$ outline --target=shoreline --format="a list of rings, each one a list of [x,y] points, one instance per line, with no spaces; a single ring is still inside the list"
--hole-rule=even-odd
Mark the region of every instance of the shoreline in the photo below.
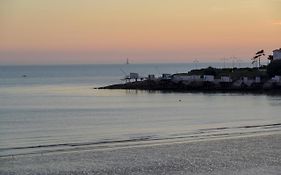
[[[196,84],[188,85],[181,83],[174,83],[170,81],[158,81],[158,82],[147,80],[143,80],[145,81],[132,82],[121,84],[114,84],[106,86],[94,88],[95,89],[102,89],[133,90],[155,91],[170,92],[176,92],[197,93],[201,93],[199,92],[206,93],[241,93],[262,94],[281,94],[281,87],[277,86],[275,86],[271,88],[263,88],[262,84],[252,87],[233,87],[229,86],[229,85],[225,87],[219,86],[219,87],[209,82],[205,82],[200,84]]]
[[[272,65],[276,66],[274,61],[267,66],[263,66],[259,68],[215,68],[211,67],[199,69],[194,69],[187,72],[182,73],[170,74],[165,73],[161,76],[157,78],[154,74],[150,74],[146,77],[142,77],[137,73],[131,73],[127,75],[122,80],[126,82],[123,84],[115,84],[103,87],[97,89],[129,89],[144,90],[153,91],[157,90],[164,91],[187,92],[229,92],[272,93],[281,93],[281,77],[278,73],[273,71]]]
[[[279,133],[256,135],[252,136],[229,138],[225,138],[188,142],[152,145],[137,147],[130,147],[121,149],[105,150],[92,150],[72,152],[68,152],[56,154],[36,155],[23,156],[11,158],[0,159],[1,166],[0,169],[0,174],[50,174],[54,175],[59,174],[256,174],[278,174],[281,170],[281,134]]]
[[[30,151],[26,150],[24,152],[12,154],[0,155],[0,159],[10,158],[17,157],[34,156],[39,155],[58,154],[76,152],[96,151],[109,150],[114,150],[130,148],[135,147],[144,147],[151,146],[168,145],[182,143],[194,143],[202,141],[208,141],[217,140],[242,138],[276,134],[281,133],[281,129],[275,128],[275,126],[280,126],[280,123],[274,123],[276,124],[253,125],[249,125],[241,127],[222,127],[216,128],[200,129],[196,131],[187,133],[188,134],[184,136],[172,137],[171,136],[165,137],[155,137],[149,136],[140,138],[121,140],[117,140],[98,142],[76,143],[68,143],[53,145],[42,145],[27,147],[18,147],[10,148],[13,150],[29,149],[39,149],[34,151]],[[272,129],[259,130],[261,131],[254,130],[250,130],[246,132],[234,131],[230,131],[230,129],[244,129],[261,128],[259,127],[270,128]],[[56,147],[58,148],[45,150],[43,148]],[[64,148],[59,146],[66,146]],[[41,147],[43,150],[39,150]]]

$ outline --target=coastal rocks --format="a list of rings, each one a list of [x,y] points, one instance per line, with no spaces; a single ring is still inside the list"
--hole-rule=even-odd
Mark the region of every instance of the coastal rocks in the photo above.
[[[260,92],[281,91],[281,76],[277,75],[269,76],[265,68],[257,69],[259,68],[229,68],[219,69],[210,67],[204,69],[192,70],[186,73],[168,74],[164,74],[160,77],[157,77],[150,75],[147,78],[140,81],[130,82],[130,81],[123,84],[112,85],[99,88],[102,89],[126,89],[149,90],[174,91],[187,91],[185,92],[196,91],[200,92],[202,91],[207,92],[211,91],[224,92],[230,92],[234,91],[239,92]]]
[[[246,81],[242,79],[233,82],[207,81],[193,81],[195,80],[187,81],[180,81],[176,82],[169,80],[157,80],[153,81],[151,80],[147,80],[135,82],[131,82],[123,84],[117,84],[104,87],[100,87],[99,89],[127,89],[146,90],[150,90],[171,91],[188,91],[186,92],[195,91],[200,91],[204,92],[208,91],[227,92],[231,92],[235,91],[240,92],[267,92],[272,90],[276,91],[276,90],[281,92],[281,84],[270,81],[267,81],[263,83],[254,80]]]

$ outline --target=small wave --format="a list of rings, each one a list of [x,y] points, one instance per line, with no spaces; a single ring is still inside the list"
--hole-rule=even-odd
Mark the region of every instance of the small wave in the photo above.
[[[237,128],[259,128],[272,127],[281,126],[281,123],[276,123],[274,124],[257,125],[251,125],[239,127]]]
[[[16,147],[4,148],[0,148],[0,151],[17,150],[33,149],[48,148],[68,147],[78,147],[95,145],[108,144],[124,143],[137,142],[142,141],[153,140],[153,136],[140,136],[142,137],[137,137],[128,139],[118,140],[106,140],[94,142],[75,143],[68,143],[54,144],[42,145],[30,146]]]
[[[214,131],[228,130],[233,129],[243,129],[258,128],[265,128],[263,129],[269,128],[280,127],[281,125],[281,123],[273,123],[275,124],[270,124],[254,125],[248,125],[242,126],[228,127],[224,127],[212,128],[200,129],[199,131],[203,132]]]
[[[99,141],[93,142],[71,143],[52,144],[44,145],[26,146],[20,147],[0,148],[0,157],[5,157],[18,155],[35,154],[55,152],[75,150],[91,149],[108,148],[114,148],[130,146],[138,146],[152,144],[157,142],[155,141],[159,141],[159,143],[172,143],[176,141],[187,141],[217,138],[231,137],[263,133],[272,132],[280,132],[281,128],[281,123],[274,123],[272,124],[250,125],[231,127],[223,127],[200,129],[189,132],[172,134],[164,136],[150,135],[146,136],[130,137],[127,139],[104,139]],[[8,154],[1,154],[1,151]]]

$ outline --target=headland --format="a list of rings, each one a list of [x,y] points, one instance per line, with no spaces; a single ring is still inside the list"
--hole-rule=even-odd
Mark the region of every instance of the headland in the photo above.
[[[116,84],[98,88],[101,89],[127,89],[155,91],[164,91],[187,92],[232,92],[275,93],[281,93],[281,77],[279,73],[276,73],[270,69],[272,69],[272,63],[275,67],[280,61],[274,61],[267,66],[251,68],[215,68],[211,67],[200,69],[195,69],[185,73],[167,74],[163,74],[159,78],[154,75],[149,75],[145,78],[141,78],[137,73],[132,73],[123,79],[125,82],[120,84]]]

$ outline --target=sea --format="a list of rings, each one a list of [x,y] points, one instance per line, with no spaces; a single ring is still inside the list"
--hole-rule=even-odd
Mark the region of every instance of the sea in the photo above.
[[[155,144],[167,144],[175,142],[180,142],[209,139],[216,139],[228,137],[241,137],[250,135],[272,133],[281,131],[281,95],[241,93],[186,93],[131,90],[113,90],[95,89],[99,87],[117,83],[122,83],[121,79],[132,71],[144,77],[151,73],[160,76],[164,73],[178,73],[187,72],[192,69],[211,66],[220,68],[226,66],[221,63],[168,63],[166,64],[146,64],[64,65],[44,65],[0,66],[0,157],[40,154],[98,149],[106,149],[125,148],[129,146],[143,146]],[[245,63],[239,66],[251,66]]]

